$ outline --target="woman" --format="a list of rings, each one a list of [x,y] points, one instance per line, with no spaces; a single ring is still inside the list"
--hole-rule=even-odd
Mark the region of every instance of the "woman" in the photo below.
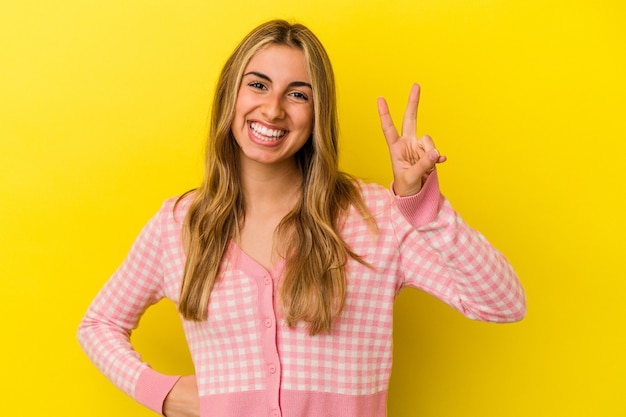
[[[278,20],[262,24],[245,37],[225,65],[217,84],[207,148],[205,179],[198,189],[167,202],[141,233],[120,269],[112,276],[91,305],[79,328],[80,343],[99,369],[129,395],[156,412],[170,417],[191,416],[350,416],[377,417],[386,415],[386,396],[391,366],[393,301],[399,290],[408,285],[427,291],[473,319],[497,322],[521,320],[525,313],[524,291],[509,263],[477,232],[467,226],[440,193],[435,165],[445,161],[429,137],[415,138],[419,87],[412,86],[401,135],[397,133],[384,100],[377,102],[383,130],[389,147],[394,176],[391,193],[380,186],[357,181],[338,170],[336,99],[332,67],[321,43],[306,27]],[[146,308],[165,296],[177,303],[197,374],[180,377],[162,375],[141,361],[128,339]]]

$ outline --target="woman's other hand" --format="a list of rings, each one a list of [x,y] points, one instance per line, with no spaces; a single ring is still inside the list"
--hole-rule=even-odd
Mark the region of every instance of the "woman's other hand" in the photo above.
[[[180,378],[169,393],[166,398],[163,405],[163,412],[166,417],[200,417],[199,398],[198,389],[195,375],[188,375]]]

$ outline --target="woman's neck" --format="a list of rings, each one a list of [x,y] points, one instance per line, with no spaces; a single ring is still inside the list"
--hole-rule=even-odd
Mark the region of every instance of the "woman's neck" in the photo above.
[[[269,271],[284,254],[285,235],[275,236],[276,229],[284,217],[297,205],[302,193],[302,176],[295,163],[290,166],[286,164],[278,166],[270,166],[259,164],[247,164],[241,172],[241,179],[245,203],[245,215],[240,224],[237,242],[241,249]]]
[[[244,197],[246,204],[246,211],[255,210],[259,209],[265,212],[273,212],[280,211],[286,214],[293,206],[299,197],[302,189],[302,175],[294,160],[289,163],[285,163],[277,165],[253,164],[245,164],[241,172],[241,179]]]

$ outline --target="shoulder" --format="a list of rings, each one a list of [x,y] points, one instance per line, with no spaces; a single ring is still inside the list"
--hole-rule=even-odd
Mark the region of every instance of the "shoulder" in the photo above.
[[[394,202],[392,194],[388,189],[377,183],[369,182],[359,178],[352,178],[352,184],[359,196],[352,201],[343,225],[345,227],[366,227],[367,229],[378,228],[383,224],[389,224],[389,217],[393,215],[394,206]]]
[[[380,211],[382,208],[387,207],[393,202],[393,197],[389,189],[377,183],[371,182],[366,182],[361,179],[355,180],[355,184],[359,192],[364,203],[372,213]]]
[[[195,191],[190,191],[179,196],[175,196],[165,199],[155,217],[161,224],[182,226],[190,206],[194,199]]]
[[[386,188],[379,184],[374,182],[367,182],[362,179],[355,179],[354,182],[361,194],[364,199],[371,198],[386,198],[390,196],[390,191]]]

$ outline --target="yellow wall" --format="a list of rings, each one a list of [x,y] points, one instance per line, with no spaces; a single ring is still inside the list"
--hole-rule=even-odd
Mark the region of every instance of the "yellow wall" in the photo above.
[[[75,341],[76,326],[93,296],[123,258],[132,240],[163,199],[195,186],[201,174],[203,138],[210,94],[219,68],[237,41],[256,24],[273,17],[294,18],[309,25],[326,44],[337,73],[343,134],[342,167],[355,174],[387,184],[391,177],[374,101],[385,95],[399,120],[412,81],[423,84],[420,131],[430,133],[450,160],[440,169],[444,192],[469,223],[484,232],[512,261],[527,289],[529,314],[523,323],[503,326],[471,322],[437,301],[411,290],[397,300],[395,362],[389,405],[390,417],[579,416],[626,416],[625,264],[626,64],[626,3],[621,0],[400,0],[234,1],[112,0],[104,2],[69,0],[4,0],[0,13],[0,219],[1,415],[14,416],[150,416],[96,372]],[[150,310],[134,338],[144,357],[164,372],[191,372],[191,364],[173,306],[163,303]]]

